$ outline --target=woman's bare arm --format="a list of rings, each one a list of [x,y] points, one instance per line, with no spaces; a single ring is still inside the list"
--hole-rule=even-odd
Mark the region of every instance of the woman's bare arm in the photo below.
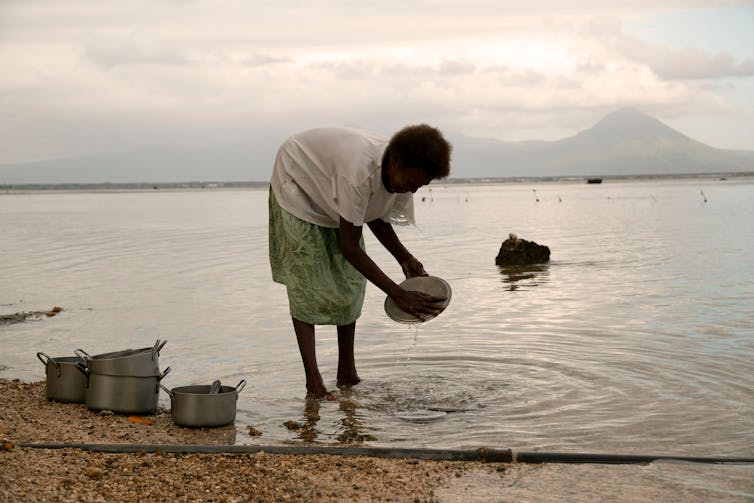
[[[339,245],[344,256],[358,271],[395,301],[401,309],[421,319],[430,314],[435,314],[443,310],[437,305],[445,300],[443,297],[430,296],[421,292],[404,290],[387,276],[372,260],[358,244],[362,235],[362,226],[355,226],[341,217],[339,229]],[[375,234],[380,242],[399,260],[403,259],[409,268],[412,261],[416,261],[400,242],[391,227],[389,232],[382,236],[390,245],[385,244],[378,234]]]

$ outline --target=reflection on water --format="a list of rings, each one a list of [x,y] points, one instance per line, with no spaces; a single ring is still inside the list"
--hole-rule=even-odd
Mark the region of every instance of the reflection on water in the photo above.
[[[352,389],[344,388],[337,393],[337,402],[339,412],[335,431],[332,436],[326,431],[327,426],[317,426],[321,419],[321,409],[324,403],[327,406],[331,401],[327,400],[322,401],[309,399],[305,400],[302,422],[290,420],[285,422],[284,426],[295,434],[296,439],[305,443],[312,443],[322,441],[327,441],[332,437],[340,444],[363,444],[364,442],[378,440],[372,435],[367,433],[364,421],[367,417],[358,411],[362,406],[354,399]]]
[[[318,437],[317,424],[320,419],[320,405],[319,401],[311,400],[306,400],[305,407],[303,416],[305,420],[301,423],[291,420],[285,422],[284,426],[289,430],[296,433],[296,439],[309,443],[316,441]]]
[[[503,276],[502,281],[508,285],[508,291],[514,291],[524,287],[534,287],[543,284],[548,280],[550,263],[543,264],[498,266],[499,272]]]
[[[339,398],[339,408],[343,415],[341,422],[342,428],[336,437],[337,441],[342,444],[362,444],[366,441],[374,441],[378,439],[370,434],[366,433],[365,421],[366,417],[360,414],[361,405],[355,400],[351,389],[342,389]]]

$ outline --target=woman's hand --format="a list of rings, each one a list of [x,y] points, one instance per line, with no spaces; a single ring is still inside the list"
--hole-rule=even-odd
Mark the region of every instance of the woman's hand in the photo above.
[[[445,297],[429,295],[422,292],[401,289],[400,293],[392,298],[402,310],[414,316],[423,321],[430,315],[436,315],[444,310],[443,303],[448,299]]]
[[[404,274],[407,279],[418,276],[428,276],[421,262],[412,255],[409,259],[402,262],[400,264]]]

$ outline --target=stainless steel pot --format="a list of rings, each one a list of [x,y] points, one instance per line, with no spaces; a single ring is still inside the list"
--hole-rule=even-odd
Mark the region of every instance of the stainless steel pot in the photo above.
[[[78,356],[52,358],[42,352],[38,352],[36,357],[45,365],[46,373],[46,398],[51,401],[75,403],[83,403],[85,400],[85,395],[87,383],[86,371],[81,361]],[[81,369],[76,365],[81,365]]]
[[[90,371],[86,392],[85,403],[87,408],[94,411],[107,410],[122,414],[152,414],[157,408],[160,381],[170,372],[171,367],[167,367],[162,374],[149,376],[131,376],[98,374]]]
[[[205,385],[183,386],[169,389],[162,385],[159,386],[171,397],[171,416],[176,424],[189,427],[210,427],[226,425],[234,422],[236,414],[236,404],[239,392],[246,386],[246,380],[241,380],[236,387],[221,386],[218,392],[210,393],[212,385]]]
[[[167,341],[162,341],[158,339],[153,347],[125,350],[105,353],[92,356],[80,348],[73,352],[85,361],[89,372],[102,375],[121,376],[152,376],[160,374],[158,358],[159,353]]]

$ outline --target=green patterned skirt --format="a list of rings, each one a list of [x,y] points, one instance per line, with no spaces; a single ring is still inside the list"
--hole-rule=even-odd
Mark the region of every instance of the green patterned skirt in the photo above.
[[[273,281],[286,285],[291,316],[295,319],[315,325],[346,325],[356,321],[360,316],[365,296],[366,280],[346,259],[341,253],[338,242],[338,229],[323,227],[301,220],[280,207],[271,189],[269,195],[269,255]],[[363,236],[359,244],[364,249]]]

